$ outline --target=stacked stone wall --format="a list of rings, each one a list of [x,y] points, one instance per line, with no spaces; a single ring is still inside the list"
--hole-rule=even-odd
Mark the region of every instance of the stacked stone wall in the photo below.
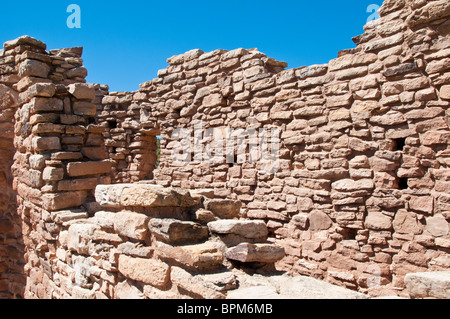
[[[158,78],[142,84],[138,92],[103,97],[103,107],[108,108],[127,100],[130,106],[126,112],[135,112],[136,122],[156,129],[162,136],[161,163],[155,175],[158,184],[191,189],[209,189],[216,197],[240,200],[243,204],[241,218],[265,220],[273,238],[286,249],[287,255],[278,265],[281,269],[322,279],[354,289],[383,294],[385,290],[401,291],[405,288],[403,280],[405,274],[411,272],[448,269],[449,234],[448,223],[447,161],[449,137],[448,117],[449,93],[449,9],[446,1],[386,1],[380,11],[381,18],[366,25],[364,34],[353,38],[356,48],[339,52],[338,57],[327,64],[285,70],[287,64],[273,59],[254,49],[218,50],[206,53],[197,49],[168,59],[169,67],[158,72]],[[195,156],[199,150],[204,154],[218,147],[205,132],[214,128],[218,131],[243,129],[244,132],[279,129],[280,150],[277,173],[267,174],[266,164],[249,160],[249,150],[241,152],[238,143],[233,144],[234,161],[213,161]],[[176,161],[174,156],[181,153],[188,161]],[[182,140],[181,129],[190,134],[190,139]],[[202,125],[201,135],[195,135],[197,123]]]
[[[217,50],[206,53],[198,49],[169,58],[167,68],[158,72],[158,78],[140,85],[138,92],[108,92],[108,86],[84,83],[88,71],[82,66],[81,47],[47,51],[44,43],[27,36],[5,43],[0,55],[0,156],[0,298],[31,298],[202,297],[224,298],[235,283],[229,273],[237,264],[263,271],[268,251],[281,256],[273,261],[277,270],[296,275],[305,275],[372,295],[397,294],[407,297],[405,275],[409,273],[448,270],[450,263],[449,127],[450,77],[449,1],[386,0],[380,11],[381,18],[364,26],[365,33],[353,39],[357,48],[342,51],[327,64],[292,69],[255,49]],[[280,146],[275,162],[256,160],[249,137],[254,133],[268,132],[267,144]],[[195,256],[226,269],[218,278],[200,276],[212,269],[197,267]],[[233,224],[245,220],[256,233],[254,238],[241,239],[240,227]],[[178,202],[164,193],[171,188],[188,189],[190,195]],[[247,134],[227,145],[217,137],[231,131]],[[159,168],[155,169],[158,134],[162,137]],[[173,238],[181,228],[186,233],[180,242]],[[209,226],[211,214],[224,221]],[[260,241],[271,244],[270,249],[259,248]],[[202,246],[188,245],[195,236]],[[223,243],[211,248],[211,241],[219,239]],[[151,278],[140,270],[153,269]],[[116,189],[104,185],[121,183]],[[187,205],[195,197],[200,203]],[[101,195],[106,186],[107,200]]]

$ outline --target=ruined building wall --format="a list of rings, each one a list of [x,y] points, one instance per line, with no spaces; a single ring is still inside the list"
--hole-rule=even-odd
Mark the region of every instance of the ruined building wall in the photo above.
[[[127,121],[149,127],[162,135],[161,164],[155,174],[158,184],[193,189],[210,189],[216,197],[238,199],[244,204],[240,215],[245,218],[265,220],[276,242],[285,248],[287,255],[278,265],[280,269],[319,278],[351,288],[368,291],[373,275],[377,276],[378,288],[404,289],[403,276],[409,272],[449,269],[448,167],[447,162],[449,138],[448,116],[449,92],[449,10],[447,1],[386,1],[380,11],[381,18],[366,25],[364,34],[355,37],[356,48],[339,52],[338,57],[327,64],[285,70],[286,63],[274,60],[255,50],[216,51],[205,53],[197,49],[168,59],[169,67],[158,72],[158,78],[142,84],[138,92],[109,95],[103,98],[104,110],[116,108],[127,111]],[[255,129],[281,128],[279,170],[274,174],[260,174],[265,167],[260,163],[221,163],[195,160],[195,137],[205,145],[211,146],[207,136],[194,136],[196,120],[201,120],[203,132],[208,128]],[[192,162],[174,162],[172,152],[179,152],[181,137],[173,132],[181,127],[189,130],[192,144],[183,146],[190,151]],[[112,157],[125,156],[118,147]]]
[[[88,71],[82,66],[81,48],[46,51],[46,45],[39,41],[25,36],[4,44],[4,49],[1,53],[2,61],[2,121],[5,128],[2,132],[2,153],[5,159],[2,163],[5,167],[3,182],[2,203],[1,259],[2,273],[0,292],[9,293],[9,297],[46,296],[43,281],[43,269],[49,270],[49,262],[56,249],[56,240],[59,236],[59,227],[52,216],[53,212],[68,208],[87,206],[93,199],[93,192],[97,184],[109,183],[111,164],[107,161],[103,161],[100,155],[102,147],[105,154],[101,127],[92,123],[97,110],[96,104],[91,103],[95,97],[96,86],[83,83]]]
[[[26,37],[7,42],[0,54],[0,126],[4,133],[0,140],[0,153],[3,159],[0,170],[0,297],[55,298],[68,297],[113,298],[122,294],[152,297],[189,296],[188,287],[205,280],[177,268],[193,260],[170,260],[181,250],[159,244],[158,229],[150,230],[149,219],[155,212],[143,196],[144,208],[128,207],[119,196],[126,186],[112,188],[111,202],[106,204],[93,196],[97,184],[129,183],[152,179],[151,184],[195,190],[204,195],[225,201],[225,206],[235,211],[234,203],[240,203],[240,218],[264,222],[269,231],[267,240],[273,245],[282,247],[286,256],[275,264],[279,270],[306,275],[375,295],[396,292],[404,295],[404,275],[411,272],[449,269],[450,263],[448,146],[450,142],[448,115],[450,79],[449,5],[447,1],[386,0],[380,11],[381,18],[366,25],[364,34],[353,38],[358,47],[339,52],[338,57],[327,64],[294,69],[253,49],[219,50],[207,53],[197,49],[168,59],[169,67],[158,72],[158,78],[142,84],[137,92],[108,93],[108,87],[84,83],[87,71],[82,65],[80,48],[47,51],[42,42]],[[210,137],[203,135],[207,128],[256,129],[280,129],[280,147],[278,171],[272,174],[261,174],[268,169],[262,163],[197,161],[194,135],[196,119],[202,122],[202,136],[195,136],[204,145],[210,145]],[[171,153],[180,147],[180,128],[187,129],[193,142],[182,146],[192,154],[192,161],[177,163]],[[224,260],[225,250],[203,246],[181,251],[183,256],[204,254]],[[181,220],[199,222],[196,210],[209,208],[197,206],[184,215],[176,215],[178,201],[163,204]],[[155,171],[157,134],[162,136],[160,166]],[[131,269],[151,268],[155,277],[145,278]],[[235,144],[236,160],[247,154]],[[212,289],[225,297],[223,286]],[[218,281],[228,289],[226,275]]]

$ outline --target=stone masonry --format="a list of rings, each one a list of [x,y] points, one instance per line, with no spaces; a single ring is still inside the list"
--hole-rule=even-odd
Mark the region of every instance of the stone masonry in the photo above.
[[[110,92],[106,85],[86,84],[87,71],[82,64],[82,47],[47,51],[46,44],[26,36],[5,43],[0,53],[0,188],[0,298],[226,298],[240,295],[238,287],[246,289],[254,273],[264,274],[266,293],[287,296],[288,279],[267,274],[286,272],[295,283],[305,276],[356,291],[351,297],[395,295],[417,298],[448,298],[448,271],[450,264],[450,148],[449,111],[450,93],[450,5],[448,1],[386,0],[379,12],[381,18],[364,25],[365,33],[352,38],[357,47],[339,52],[338,57],[327,64],[292,69],[254,49],[218,50],[206,53],[197,49],[167,59],[169,66],[135,92]],[[266,163],[250,161],[249,141],[235,140],[229,147],[234,161],[208,161],[195,156],[199,144],[204,150],[217,150],[217,141],[206,133],[208,129],[253,131],[279,129],[280,135],[269,140],[280,143],[277,171],[267,171]],[[183,148],[189,150],[190,160],[181,163],[173,159],[182,144],[180,128],[192,139]],[[160,164],[155,170],[158,135],[162,136]],[[444,284],[436,278],[435,271],[445,273]],[[194,130],[200,121],[202,128],[200,136]],[[430,284],[440,288],[430,293]]]

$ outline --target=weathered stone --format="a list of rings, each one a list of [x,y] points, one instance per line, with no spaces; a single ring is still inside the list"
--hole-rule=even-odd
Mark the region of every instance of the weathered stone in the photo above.
[[[67,242],[68,249],[77,252],[78,254],[87,255],[89,252],[91,245],[92,238],[95,230],[99,228],[99,226],[92,224],[74,224],[69,227],[68,233]]]
[[[369,229],[378,230],[390,230],[392,227],[392,218],[386,215],[381,212],[373,211],[374,212],[369,212],[365,219],[364,226]]]
[[[71,84],[68,86],[68,90],[70,94],[71,94],[76,98],[80,100],[87,100],[91,101],[95,99],[95,89],[93,85],[82,83],[74,83],[76,84]]]
[[[134,186],[136,187],[123,188],[120,197],[120,205],[123,206],[146,207],[192,207],[198,205],[201,199],[192,197],[189,191],[181,189],[173,188],[147,187]]]
[[[417,10],[413,11],[410,16],[406,19],[406,22],[410,28],[416,27],[422,24],[428,23],[434,20],[440,19],[450,15],[450,4],[444,0],[439,1],[434,1]]]
[[[313,210],[309,215],[309,223],[310,227],[308,228],[312,231],[328,230],[333,224],[332,219],[325,213],[317,210]]]
[[[168,265],[158,260],[154,259],[148,259],[131,257],[123,254],[119,256],[118,266],[119,272],[128,278],[148,284],[157,287],[161,287],[165,286],[168,282],[170,277],[170,269]]]
[[[218,106],[223,105],[225,104],[225,100],[222,96],[221,94],[210,94],[212,95],[207,95],[203,100],[203,106],[206,107],[214,107]]]
[[[373,181],[369,179],[363,179],[355,181],[350,179],[345,179],[333,183],[332,188],[338,191],[349,192],[361,190],[372,190],[374,187]]]
[[[450,85],[443,85],[440,89],[440,90],[439,94],[442,99],[450,100]]]
[[[56,87],[54,84],[48,83],[37,83],[33,85],[28,89],[28,93],[32,96],[46,97],[49,98],[54,96],[56,92]]]
[[[422,144],[426,146],[440,144],[446,144],[450,143],[450,134],[449,132],[441,131],[427,131],[429,132],[425,132],[422,136]]]
[[[18,105],[19,99],[18,93],[13,90],[5,85],[4,84],[0,84],[0,110],[3,110],[10,107],[15,107]]]
[[[238,217],[239,215],[242,204],[240,201],[232,200],[211,199],[207,199],[204,203],[206,209],[214,213],[213,214],[222,219],[232,219]]]
[[[395,232],[405,234],[421,234],[423,230],[423,227],[417,219],[417,215],[413,213],[409,212],[405,210],[399,210],[396,214],[393,223],[393,227]]]
[[[95,104],[88,102],[74,102],[73,105],[73,111],[75,115],[87,116],[90,117],[95,116],[96,112],[97,112],[97,108]]]
[[[447,235],[449,232],[449,224],[443,215],[436,215],[432,217],[428,217],[426,220],[426,227],[425,229],[435,237],[439,237]]]
[[[225,255],[228,259],[246,263],[248,262],[252,262],[273,263],[283,258],[285,254],[284,248],[271,244],[257,244],[243,243],[236,246],[228,249]]]
[[[406,274],[405,279],[405,284],[408,290],[410,297],[414,299],[430,298],[443,299],[450,299],[450,272],[432,272],[414,273]]]
[[[195,242],[199,242],[207,239],[209,235],[208,232],[208,228],[193,222],[183,221],[178,220],[174,219],[160,219],[154,218],[150,220],[148,226],[153,235],[159,240],[171,244],[175,244]]]
[[[160,258],[164,260],[166,259],[177,263],[189,269],[199,271],[204,271],[217,269],[222,266],[223,256],[215,244],[208,242],[202,244],[181,246],[172,247],[172,246],[159,242],[157,242],[157,248],[155,252]]]
[[[144,294],[135,286],[134,286],[132,282],[128,280],[127,280],[117,284],[114,288],[114,297],[117,299],[144,299]]]
[[[254,239],[265,238],[268,234],[268,230],[266,224],[262,221],[251,221],[229,220],[220,220],[208,223],[209,230],[213,233],[224,235],[233,234],[241,236],[245,238]]]
[[[52,98],[34,97],[30,103],[31,107],[31,113],[46,112],[58,112],[63,110],[63,101],[60,99],[56,98]]]
[[[364,45],[364,50],[368,52],[372,51],[379,50],[398,44],[402,42],[403,40],[403,34],[398,34],[380,40],[372,41]]]
[[[119,235],[128,237],[133,239],[140,240],[145,240],[148,234],[148,230],[147,226],[149,218],[145,215],[128,211],[122,211],[117,213],[114,217],[114,229]]]
[[[47,78],[48,75],[50,71],[50,66],[46,63],[40,61],[28,59],[26,60],[20,64],[19,69],[19,76],[24,77],[29,76],[33,76],[43,78]]]
[[[66,192],[50,194],[45,194],[42,196],[43,208],[49,211],[56,211],[74,207],[78,207],[82,205],[85,201],[87,197],[86,191],[75,191],[73,192]]]
[[[70,177],[75,177],[93,175],[97,175],[108,174],[111,169],[111,162],[107,161],[101,161],[97,162],[91,161],[93,162],[72,162],[67,165],[67,171]]]
[[[224,299],[226,296],[215,289],[214,285],[210,284],[198,276],[194,276],[185,270],[179,267],[175,267],[171,267],[171,271],[170,275],[172,280],[174,284],[186,291],[190,292],[193,296],[202,298],[207,299]]]
[[[8,41],[4,43],[3,47],[7,50],[13,49],[14,47],[25,44],[27,45],[31,45],[43,50],[46,50],[47,47],[45,43],[29,36],[28,35],[24,35],[13,40]]]
[[[42,177],[44,181],[57,181],[63,179],[64,175],[64,168],[48,167],[44,169]]]

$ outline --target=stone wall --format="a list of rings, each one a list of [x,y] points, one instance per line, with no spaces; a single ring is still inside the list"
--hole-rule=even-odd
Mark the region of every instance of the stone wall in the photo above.
[[[42,270],[48,270],[50,261],[55,251],[60,229],[53,216],[54,212],[83,205],[89,208],[89,202],[94,200],[93,191],[98,183],[110,183],[111,164],[100,157],[101,150],[106,154],[103,143],[102,127],[91,123],[97,111],[97,104],[91,103],[95,96],[95,86],[83,83],[88,71],[82,66],[81,48],[76,48],[47,51],[44,43],[29,37],[25,36],[4,44],[4,49],[1,53],[2,61],[2,118],[4,122],[2,133],[2,151],[4,162],[2,202],[1,255],[2,274],[0,292],[10,292],[10,297],[46,296],[49,279],[43,275]]]
[[[250,240],[226,235],[225,248],[185,249],[189,242],[170,243],[170,227],[207,229],[208,236],[199,240],[201,245],[217,238],[217,229],[198,219],[212,215],[223,220],[230,228],[230,219],[246,220],[252,225],[266,225],[257,238],[283,248],[284,257],[275,264],[277,269],[294,275],[305,275],[373,295],[396,294],[407,296],[404,278],[408,273],[449,269],[450,264],[448,147],[450,142],[448,107],[450,99],[450,49],[449,24],[450,6],[447,1],[386,0],[380,11],[381,18],[366,25],[364,34],[353,38],[357,48],[342,51],[328,64],[292,69],[254,49],[218,50],[207,53],[197,49],[168,59],[168,68],[158,71],[158,78],[140,85],[139,91],[108,93],[108,86],[85,84],[87,70],[82,66],[81,47],[47,51],[44,43],[26,36],[6,43],[0,54],[0,126],[4,133],[0,140],[1,167],[0,172],[0,297],[53,298],[114,298],[122,295],[161,298],[179,296],[224,297],[231,271],[236,265],[227,261],[228,249],[238,248],[230,253],[231,260],[259,250],[250,244],[243,248],[239,244]],[[251,149],[237,139],[224,151],[232,151],[231,158],[222,161],[199,158],[197,154],[221,155],[210,132],[224,132],[228,129],[252,133],[261,129],[281,133],[268,141],[280,143],[276,172],[264,162],[251,162]],[[191,190],[189,198],[201,198],[199,206],[176,202],[132,205],[127,203],[151,186],[102,186],[111,183],[132,183],[152,179],[166,189],[181,188]],[[179,260],[172,256],[200,256],[204,253],[213,260],[217,257],[226,274],[206,284],[201,272],[210,270],[193,267],[190,259]],[[222,216],[207,205],[208,198],[224,203],[239,203],[239,215]],[[160,166],[155,171],[157,135],[162,135]],[[212,288],[204,293],[190,291],[194,282]],[[138,271],[141,267],[154,269],[155,277],[147,278]],[[173,155],[181,149],[190,161],[175,161]],[[101,189],[113,190],[111,200],[103,200]],[[190,141],[182,140],[181,132],[189,132]],[[135,191],[123,197],[123,190],[129,188]],[[262,266],[251,262],[251,270]],[[203,208],[203,217],[195,213]],[[199,122],[203,130],[195,130]]]
[[[157,79],[141,84],[139,92],[106,95],[102,101],[104,109],[126,110],[131,122],[149,127],[162,136],[161,165],[155,173],[158,184],[191,189],[210,189],[216,197],[236,199],[242,201],[241,217],[266,221],[273,238],[286,249],[287,255],[278,265],[279,269],[315,277],[361,291],[382,294],[384,290],[402,291],[404,287],[403,276],[410,272],[448,269],[449,263],[448,167],[447,162],[449,135],[448,119],[449,91],[449,7],[445,1],[386,1],[380,11],[381,18],[366,25],[364,34],[353,38],[356,48],[339,52],[338,57],[327,64],[285,70],[287,64],[267,57],[256,49],[218,50],[206,53],[197,49],[168,59],[169,67],[159,71]],[[213,140],[203,132],[210,128],[254,130],[280,128],[279,170],[274,174],[263,174],[266,168],[260,163],[250,163],[248,149],[245,161],[237,162],[237,157],[245,154],[234,144],[235,162],[199,160],[196,156],[199,147],[214,149]],[[184,148],[191,161],[174,162],[173,153],[179,153],[180,143],[187,143]],[[191,141],[183,142],[178,129],[185,129],[191,134]],[[200,120],[203,135],[194,136],[195,127]]]

